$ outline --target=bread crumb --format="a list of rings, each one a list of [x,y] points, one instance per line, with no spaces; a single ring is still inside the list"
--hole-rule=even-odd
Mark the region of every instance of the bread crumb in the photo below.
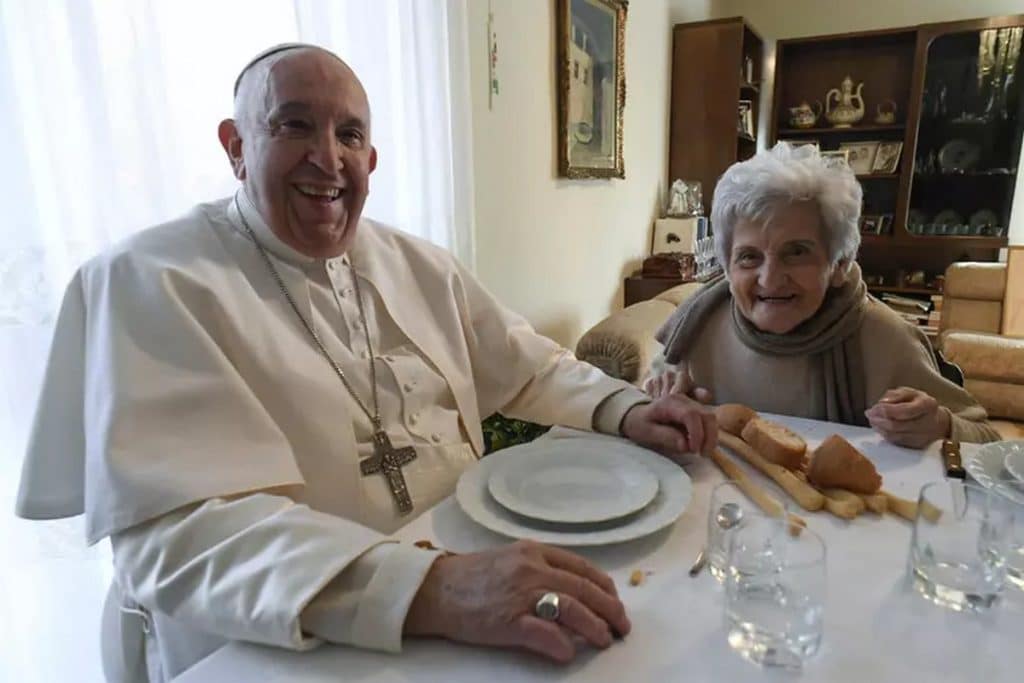
[[[638,586],[643,583],[646,575],[642,570],[637,569],[632,572],[630,576],[629,582],[631,586]]]
[[[441,550],[432,544],[431,540],[419,540],[414,543],[414,546],[422,549],[431,550]]]

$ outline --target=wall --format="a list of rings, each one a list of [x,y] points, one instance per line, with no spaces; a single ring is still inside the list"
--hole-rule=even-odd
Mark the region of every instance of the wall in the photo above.
[[[875,0],[714,0],[709,8],[714,17],[744,16],[770,44],[769,51],[773,48],[775,39],[849,32],[993,16],[1024,13],[1024,0]],[[1011,244],[1024,244],[1024,173],[1019,173],[1017,179],[1009,235]],[[673,14],[677,12],[676,5],[686,8],[690,3],[677,1],[671,9]],[[774,69],[774,59],[770,53],[766,67]],[[1021,159],[1024,164],[1024,148]]]
[[[490,0],[497,32],[499,93],[489,109],[487,85],[487,1],[473,0],[468,5],[472,94],[476,272],[486,287],[504,303],[525,316],[543,333],[572,348],[582,333],[622,304],[622,278],[638,265],[649,246],[652,219],[657,215],[664,191],[667,157],[670,45],[669,0],[646,0],[630,3],[626,27],[626,102],[624,126],[625,180],[569,180],[558,178],[556,145],[555,0]],[[681,7],[707,8],[708,2],[676,3]]]

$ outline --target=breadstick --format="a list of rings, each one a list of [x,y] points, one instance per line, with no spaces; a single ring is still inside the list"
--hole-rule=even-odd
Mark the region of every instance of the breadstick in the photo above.
[[[888,509],[898,515],[910,521],[914,521],[918,514],[918,503],[914,501],[898,497],[886,491],[879,492],[886,497],[888,504]],[[925,502],[921,507],[921,514],[928,522],[936,523],[942,514],[942,510],[929,503]]]
[[[740,438],[719,429],[719,441],[734,452],[773,480],[795,500],[804,510],[813,511],[821,509],[825,504],[825,497],[807,483],[801,480],[792,472],[779,465],[767,461],[754,449]]]
[[[875,494],[858,494],[865,504],[868,510],[880,515],[884,514],[888,508],[888,500],[884,494],[877,493]]]
[[[865,510],[866,504],[858,495],[842,489],[827,488],[820,491],[826,496],[825,508],[831,513],[843,519],[852,519]]]
[[[768,516],[780,516],[783,511],[783,506],[749,478],[742,469],[719,449],[715,448],[711,453],[711,459],[729,479],[733,480],[737,486],[741,490]],[[801,529],[806,527],[806,523],[801,517],[789,513],[788,518],[791,535],[798,535]]]

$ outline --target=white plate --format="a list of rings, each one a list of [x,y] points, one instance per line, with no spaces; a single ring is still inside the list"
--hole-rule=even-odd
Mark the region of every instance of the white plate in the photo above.
[[[620,438],[582,437],[542,439],[549,453],[579,449],[581,440],[592,453],[606,447],[626,453],[651,471],[658,479],[658,492],[648,506],[628,517],[615,521],[584,526],[553,524],[524,518],[503,508],[488,492],[487,482],[494,467],[504,459],[516,457],[516,451],[531,445],[512,447],[488,456],[461,475],[456,488],[456,499],[462,509],[473,521],[490,530],[511,538],[526,538],[558,546],[596,546],[630,541],[656,532],[672,524],[685,510],[692,496],[692,485],[689,477],[679,465],[651,451],[634,446]]]
[[[1005,481],[1012,478],[1004,467],[1007,457],[1013,453],[1024,453],[1024,441],[999,441],[982,445],[978,450],[976,455],[967,461],[965,468],[972,477],[985,487],[990,487],[999,481]],[[1017,467],[1018,471],[1023,468]]]
[[[658,491],[658,481],[655,475],[632,455],[618,450],[595,450],[589,447],[591,442],[584,439],[573,439],[573,443],[552,446],[554,440],[543,440],[526,445],[511,457],[499,458],[490,471],[488,490],[497,502],[512,512],[545,522],[576,523],[596,523],[624,517],[640,510],[653,500]]]

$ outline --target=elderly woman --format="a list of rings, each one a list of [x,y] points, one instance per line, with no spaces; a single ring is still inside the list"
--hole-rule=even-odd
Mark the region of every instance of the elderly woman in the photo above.
[[[782,143],[726,170],[715,189],[712,215],[716,253],[726,277],[710,284],[680,306],[657,334],[665,348],[644,388],[651,394],[690,393],[722,403],[739,402],[761,411],[872,427],[894,444],[920,448],[941,437],[983,443],[1000,437],[986,421],[986,413],[964,389],[942,377],[927,338],[881,302],[868,295],[855,259],[860,242],[858,222],[863,192],[849,166],[825,160],[813,146],[794,147]]]

